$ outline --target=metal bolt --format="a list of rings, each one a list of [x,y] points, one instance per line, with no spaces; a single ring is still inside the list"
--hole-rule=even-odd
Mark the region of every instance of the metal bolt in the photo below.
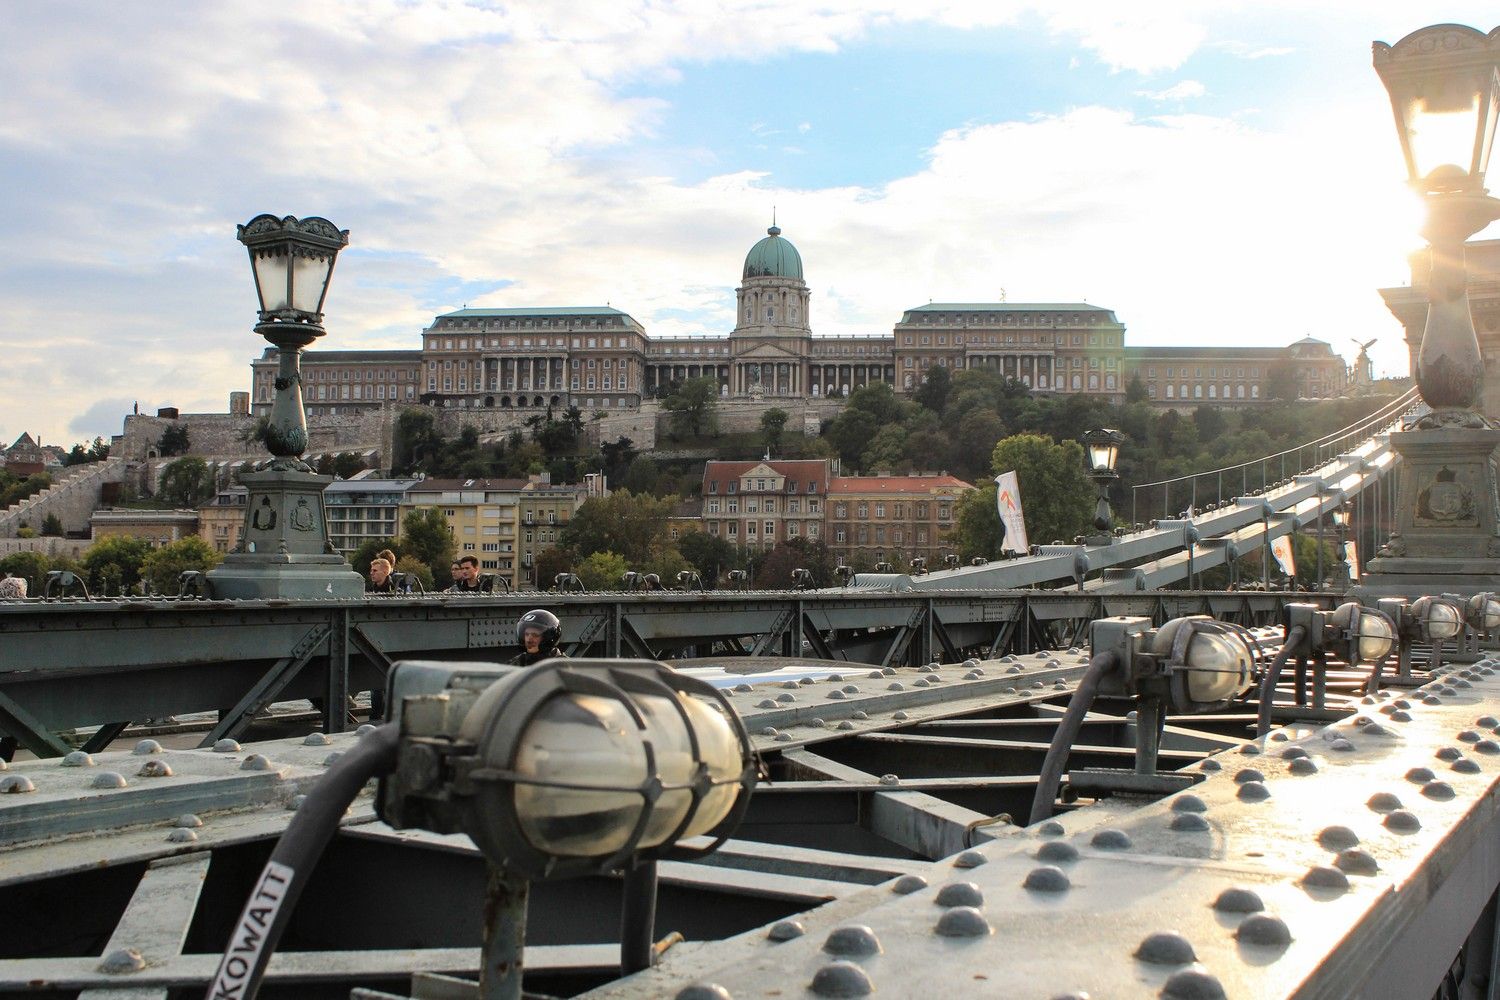
[[[1048,820],[1039,825],[1036,830],[1037,835],[1043,837],[1053,837],[1062,836],[1066,831],[1062,824],[1055,820]]]
[[[1165,1000],[1225,1000],[1226,994],[1222,986],[1214,976],[1196,969],[1185,969],[1175,973],[1167,979],[1160,996]]]
[[[139,971],[145,968],[146,963],[139,950],[132,948],[120,948],[112,951],[105,955],[97,967],[98,971],[108,974],[123,974]]]
[[[1302,776],[1313,774],[1318,772],[1318,765],[1310,758],[1305,757],[1293,759],[1290,763],[1288,769],[1289,773],[1293,775]]]
[[[236,753],[241,751],[241,745],[237,740],[225,738],[215,742],[212,748],[213,752],[220,753]]]
[[[810,728],[819,729],[823,729],[827,727],[825,719],[815,717],[806,723]]]
[[[1439,705],[1443,704],[1442,699],[1434,695],[1429,695],[1423,698],[1423,704],[1431,706]]]
[[[811,677],[803,677],[798,680],[798,684],[801,686],[809,686],[817,682]]]
[[[836,728],[841,731],[851,731],[856,728],[854,723],[849,720],[843,720],[838,723]]]
[[[756,704],[756,709],[773,709],[777,707],[777,703],[773,700],[769,699],[764,699]]]
[[[1178,832],[1202,832],[1210,829],[1208,822],[1200,815],[1192,813],[1180,813],[1175,815],[1169,825],[1169,829]]]
[[[304,739],[303,744],[307,746],[325,746],[330,745],[332,741],[328,735],[321,732],[314,732],[307,735]]]
[[[1018,665],[1013,665],[1005,671],[1008,674],[1018,674],[1023,672],[1023,668]]]
[[[1215,759],[1208,758],[1201,761],[1198,766],[1201,771],[1210,772],[1216,772],[1222,769],[1221,763]]]
[[[1132,845],[1131,838],[1122,830],[1107,828],[1096,832],[1091,839],[1091,846],[1103,850],[1122,850],[1129,849]]]
[[[774,738],[776,742],[790,742],[794,739],[791,734],[786,732],[779,732]]]
[[[767,726],[762,728],[759,732],[759,735],[766,737],[775,737],[778,732],[774,727]]]
[[[125,777],[118,772],[110,771],[102,771],[94,775],[90,783],[90,787],[98,789],[114,789],[126,787],[128,783]],[[1,784],[6,779],[0,779]]]
[[[832,683],[839,684],[843,683],[843,676],[838,673],[834,673],[827,676],[826,680]]]
[[[1330,742],[1329,746],[1331,750],[1341,752],[1350,752],[1356,749],[1355,745],[1347,739],[1339,738]]]
[[[1405,810],[1396,810],[1386,815],[1383,824],[1386,828],[1398,833],[1413,833],[1421,829],[1420,820],[1413,814]]]
[[[851,956],[864,956],[878,954],[883,950],[873,930],[868,925],[847,925],[833,930],[824,942],[822,950],[831,954]]]
[[[1286,732],[1279,730],[1277,730],[1270,735],[1270,740],[1274,742],[1287,742],[1290,738]]]
[[[1369,809],[1378,813],[1388,813],[1402,808],[1402,804],[1399,798],[1394,793],[1386,792],[1377,792],[1368,799],[1366,804]]]
[[[374,725],[366,723],[358,727],[355,731],[356,738],[362,739],[371,733],[377,728]]]
[[[1172,802],[1171,806],[1172,812],[1183,813],[1203,813],[1207,811],[1207,806],[1203,799],[1193,793],[1177,795]]]
[[[797,920],[788,919],[779,921],[772,925],[767,934],[770,940],[780,942],[794,939],[805,935],[805,926]]]
[[[906,721],[910,716],[905,710],[898,710],[897,712],[893,713],[892,718],[897,721]]]
[[[1066,874],[1056,867],[1051,865],[1044,865],[1033,869],[1028,873],[1023,883],[1023,887],[1029,890],[1037,892],[1057,893],[1064,892],[1070,888],[1070,882]]]
[[[61,761],[60,766],[67,767],[90,767],[95,765],[95,762],[89,754],[80,750],[74,750],[65,755]]]
[[[272,765],[268,758],[261,754],[251,754],[245,758],[241,765],[241,770],[254,771],[267,771],[272,769]]]
[[[1242,943],[1266,947],[1283,948],[1290,944],[1291,938],[1289,928],[1281,918],[1266,913],[1257,913],[1246,918],[1236,930],[1236,939]]]
[[[1264,910],[1264,905],[1258,894],[1251,889],[1240,887],[1232,887],[1222,891],[1214,901],[1213,906],[1216,911],[1231,913],[1250,913]]]
[[[1244,768],[1236,773],[1233,780],[1238,784],[1244,784],[1248,782],[1264,782],[1265,778],[1264,774],[1259,770],[1251,768]]]
[[[1394,736],[1394,734],[1390,729],[1372,721],[1371,721],[1361,730],[1366,734],[1372,736]]]
[[[955,907],[959,906],[980,907],[984,905],[983,893],[974,882],[952,882],[945,885],[937,892],[934,900],[937,905],[945,907]]]
[[[1473,745],[1473,749],[1477,752],[1483,754],[1492,755],[1500,753],[1500,745],[1492,740],[1484,739],[1477,742]]]
[[[174,826],[181,828],[200,828],[203,824],[202,820],[195,814],[187,813],[179,816],[174,822]]]
[[[1067,863],[1078,861],[1079,853],[1076,847],[1064,841],[1048,841],[1040,846],[1035,855],[1037,860],[1048,862]]]
[[[1479,735],[1471,730],[1461,730],[1457,735],[1457,739],[1461,742],[1468,743],[1475,743],[1480,739]]]
[[[943,913],[936,924],[935,931],[938,935],[949,937],[983,937],[991,933],[991,928],[983,914],[980,910],[971,906],[958,906]]]
[[[753,687],[747,683],[741,683],[734,686],[733,691],[740,693],[748,693],[753,691]]]
[[[333,764],[343,755],[343,751],[335,751],[330,753],[323,759],[322,764],[325,768]]]
[[[1478,718],[1475,723],[1478,726],[1491,729],[1500,724],[1500,719],[1490,715],[1486,715]]]
[[[894,681],[887,685],[887,690],[894,691],[901,691],[905,689],[905,685],[899,681]]]
[[[1461,751],[1455,747],[1441,747],[1435,754],[1436,758],[1447,762],[1451,762],[1460,759],[1463,755]]]
[[[133,755],[148,755],[161,753],[163,749],[160,743],[153,739],[143,739],[136,744],[132,751]]]
[[[1327,850],[1338,851],[1356,846],[1361,842],[1358,836],[1350,827],[1339,825],[1331,825],[1320,831],[1317,836],[1318,843]]]
[[[869,714],[861,709],[852,713],[851,718],[863,721],[869,719]]]
[[[1357,875],[1375,875],[1378,871],[1378,865],[1373,856],[1360,848],[1352,848],[1340,851],[1333,863],[1344,872]]]
[[[897,785],[901,782],[898,775],[891,773],[881,775],[878,782],[882,785]]]
[[[973,868],[981,866],[988,862],[988,858],[978,850],[966,850],[957,855],[953,863],[956,868]]]
[[[1408,712],[1399,710],[1390,715],[1391,720],[1397,722],[1410,722],[1412,717]]]
[[[1451,770],[1460,773],[1471,774],[1478,773],[1482,770],[1479,764],[1474,760],[1467,758],[1461,758],[1451,763]]]
[[[868,679],[881,679],[884,675],[882,671],[877,669],[871,671],[866,675]]]
[[[905,895],[918,891],[926,887],[928,883],[924,877],[914,874],[907,874],[895,879],[892,883],[891,888],[894,893]]]
[[[926,688],[930,686],[928,679],[924,677],[925,678],[919,678],[913,682],[913,686],[919,688]]]
[[[795,702],[795,696],[789,693],[784,693],[777,696],[775,700],[778,703],[786,704]]]
[[[1303,876],[1300,882],[1303,886],[1316,889],[1342,891],[1347,890],[1349,886],[1348,880],[1343,871],[1333,867],[1320,865],[1311,867]]]
[[[1445,801],[1453,799],[1456,795],[1453,787],[1445,782],[1434,780],[1424,785],[1421,790],[1423,795],[1431,799],[1439,801]]]
[[[1195,962],[1197,957],[1191,944],[1179,933],[1172,931],[1163,931],[1150,934],[1142,941],[1134,953],[1134,957],[1148,963],[1162,965],[1183,965]]]
[[[1244,801],[1264,801],[1270,797],[1270,793],[1265,783],[1250,781],[1240,786],[1238,793],[1238,798]]]
[[[849,684],[842,687],[841,690],[846,694],[855,694],[859,692],[859,688],[855,685]]]
[[[198,835],[194,830],[185,828],[174,828],[169,833],[167,840],[172,843],[189,843],[194,842],[198,839]]]
[[[732,996],[726,988],[716,983],[696,983],[683,988],[676,993],[674,1000],[732,1000]]]
[[[811,991],[821,996],[841,998],[865,996],[874,991],[873,982],[861,967],[851,962],[841,960],[824,965],[816,972],[810,985]]]
[[[1424,784],[1435,779],[1435,774],[1431,769],[1424,767],[1413,767],[1406,772],[1405,779],[1410,782],[1417,784]]]
[[[152,778],[169,777],[173,776],[173,770],[165,761],[147,760],[141,767],[137,773],[142,777]]]
[[[1253,756],[1259,755],[1263,752],[1260,746],[1254,743],[1250,743],[1242,746],[1239,751],[1240,755]]]
[[[32,780],[24,775],[16,774],[0,777],[0,794],[22,794],[34,792],[35,786]]]

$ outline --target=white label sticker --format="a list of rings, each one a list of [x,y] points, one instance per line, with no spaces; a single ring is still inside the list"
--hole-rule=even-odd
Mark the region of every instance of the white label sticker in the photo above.
[[[268,933],[275,920],[294,875],[293,869],[277,862],[269,861],[236,926],[207,996],[211,1000],[243,1000],[245,987],[265,947]]]

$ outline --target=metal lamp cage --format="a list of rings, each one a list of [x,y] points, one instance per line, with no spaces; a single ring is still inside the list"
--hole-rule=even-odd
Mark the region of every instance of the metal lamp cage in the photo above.
[[[636,860],[698,858],[711,853],[725,842],[743,818],[759,768],[748,734],[725,698],[710,684],[675,672],[663,664],[622,661],[582,666],[554,658],[496,683],[477,701],[471,713],[487,713],[485,728],[476,743],[476,767],[466,775],[474,789],[468,833],[489,859],[501,867],[534,881],[618,871]],[[636,724],[645,753],[645,778],[633,788],[579,781],[548,781],[521,774],[513,769],[521,738],[542,708],[554,698],[568,695],[591,695],[619,702]],[[514,791],[519,785],[639,795],[643,806],[623,847],[608,856],[563,858],[531,843],[522,832]],[[657,752],[648,735],[647,722],[631,695],[653,695],[672,703],[687,733],[696,767],[693,779],[686,783],[665,783],[659,771]],[[677,696],[702,697],[720,710],[732,728],[740,748],[741,770],[733,779],[716,781],[709,775],[694,725]],[[734,804],[715,828],[721,831],[709,845],[699,848],[681,847],[675,842],[692,823],[706,794],[730,783],[740,786]],[[692,797],[687,811],[675,829],[657,847],[638,847],[663,793],[686,790]]]
[[[1257,654],[1258,644],[1246,629],[1239,625],[1203,617],[1194,616],[1180,619],[1180,624],[1173,633],[1167,661],[1163,666],[1169,681],[1170,698],[1175,709],[1185,712],[1198,713],[1220,710],[1231,704],[1236,696],[1249,686],[1257,668]],[[1249,668],[1236,695],[1212,702],[1202,702],[1192,697],[1187,689],[1191,673],[1205,673],[1205,668],[1188,663],[1188,649],[1193,638],[1200,634],[1229,636],[1245,648]]]

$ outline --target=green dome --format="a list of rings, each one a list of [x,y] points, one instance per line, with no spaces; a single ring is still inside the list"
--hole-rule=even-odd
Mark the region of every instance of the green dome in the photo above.
[[[798,251],[791,243],[780,236],[781,230],[774,225],[768,229],[768,236],[757,242],[747,254],[743,271],[743,278],[767,276],[803,280],[802,262]]]

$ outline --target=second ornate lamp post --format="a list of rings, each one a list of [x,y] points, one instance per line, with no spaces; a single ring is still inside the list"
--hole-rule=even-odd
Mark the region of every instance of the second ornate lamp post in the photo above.
[[[300,459],[309,442],[301,385],[300,358],[302,350],[324,334],[322,309],[337,253],[348,243],[348,235],[323,218],[296,219],[263,214],[238,227],[238,238],[249,251],[259,300],[259,321],[254,330],[277,348],[279,361],[274,400],[263,438],[273,458],[268,468],[240,476],[249,491],[245,525],[240,546],[207,576],[214,597],[240,599],[353,597],[363,592],[363,580],[328,541],[322,490],[333,478],[316,474]]]
[[[1088,463],[1088,474],[1095,484],[1098,492],[1098,497],[1092,526],[1095,532],[1085,537],[1085,545],[1107,545],[1113,542],[1113,517],[1108,494],[1110,484],[1119,478],[1115,470],[1120,446],[1126,439],[1124,434],[1115,429],[1099,428],[1085,432],[1081,439],[1084,446]]]
[[[1500,216],[1500,201],[1489,196],[1483,184],[1500,106],[1500,28],[1487,34],[1469,27],[1443,23],[1415,31],[1393,45],[1374,43],[1374,66],[1388,92],[1411,185],[1424,199],[1428,216],[1422,232],[1431,245],[1427,317],[1416,363],[1416,386],[1430,409],[1410,431],[1392,434],[1391,445],[1401,455],[1400,492],[1404,498],[1391,539],[1370,562],[1360,590],[1377,597],[1408,593],[1455,592],[1465,594],[1494,589],[1500,578],[1500,503],[1495,468],[1500,430],[1478,410],[1484,366],[1468,302],[1465,241]]]

